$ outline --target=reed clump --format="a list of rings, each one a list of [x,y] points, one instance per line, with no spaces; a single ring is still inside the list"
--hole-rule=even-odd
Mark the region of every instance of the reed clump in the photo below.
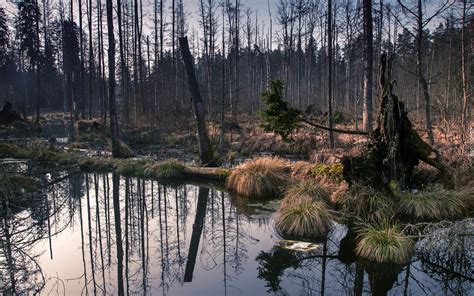
[[[308,201],[290,205],[280,209],[276,217],[275,225],[278,231],[285,237],[307,239],[319,238],[327,234],[332,229],[332,222],[335,218],[334,215],[327,205],[327,204],[321,201]]]
[[[281,194],[290,176],[290,168],[288,162],[280,158],[274,157],[261,157],[246,162],[236,167],[227,178],[226,185],[228,189],[234,191],[240,195],[253,198],[270,198],[278,196]]]
[[[281,209],[285,208],[288,206],[296,204],[314,201],[321,201],[329,204],[331,203],[330,194],[326,189],[315,181],[314,180],[304,179],[289,186],[285,193],[284,198],[280,206]]]
[[[377,225],[366,224],[359,230],[357,246],[355,250],[357,255],[372,261],[380,263],[392,263],[403,264],[409,261],[412,255],[413,249],[413,241],[401,231],[397,225],[390,226],[385,223]]]
[[[440,220],[444,218],[450,218],[462,215],[466,208],[464,204],[473,199],[472,194],[469,199],[469,193],[474,193],[474,190],[465,189],[458,191],[447,190],[439,186],[432,186],[424,190],[419,191],[415,193],[411,192],[402,192],[399,194],[398,211],[401,215],[410,217],[415,220]]]

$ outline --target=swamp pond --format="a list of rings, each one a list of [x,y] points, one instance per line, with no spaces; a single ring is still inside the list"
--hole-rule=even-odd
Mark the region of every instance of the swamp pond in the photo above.
[[[36,177],[43,185],[41,191],[20,204],[3,202],[1,207],[0,234],[0,293],[10,294],[71,295],[118,294],[119,285],[123,285],[125,294],[134,295],[362,295],[467,295],[473,292],[474,219],[442,223],[430,226],[430,231],[417,241],[412,259],[406,265],[375,264],[356,258],[353,251],[355,234],[344,225],[334,223],[334,228],[326,238],[312,244],[284,241],[275,230],[273,217],[280,201],[256,202],[234,196],[211,184],[194,184],[167,185],[154,181],[116,175],[67,171],[53,171],[19,162],[2,164],[2,171],[16,170]],[[119,199],[120,219],[114,213],[114,197]],[[122,237],[122,252],[118,251],[117,237]],[[122,281],[118,280],[117,270],[123,272]]]

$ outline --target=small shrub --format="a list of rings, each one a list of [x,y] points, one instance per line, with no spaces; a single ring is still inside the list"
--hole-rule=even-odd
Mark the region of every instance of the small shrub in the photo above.
[[[287,207],[280,209],[277,215],[275,224],[277,229],[283,236],[293,238],[303,238],[307,239],[316,238],[326,235],[330,231],[334,217],[331,211],[324,202],[318,201],[310,201],[287,206]]]
[[[274,157],[263,157],[248,161],[234,169],[228,178],[226,184],[227,188],[234,191],[240,195],[247,197],[260,198],[270,198],[280,195],[289,178],[289,167],[287,162],[282,159]]]
[[[281,208],[285,208],[292,205],[314,201],[320,201],[324,202],[328,204],[331,202],[329,192],[315,181],[306,179],[296,183],[290,186],[285,193],[285,196],[281,204]]]
[[[407,192],[401,192],[398,208],[399,213],[418,220],[439,220],[443,218],[457,216],[463,213],[465,209],[463,199],[454,191],[446,190],[440,187],[435,186],[415,193]]]
[[[380,225],[366,225],[361,229],[359,230],[358,241],[356,248],[356,254],[359,256],[378,263],[391,263],[404,264],[410,260],[413,250],[413,241],[401,231],[399,230],[398,226],[390,226],[382,224]]]

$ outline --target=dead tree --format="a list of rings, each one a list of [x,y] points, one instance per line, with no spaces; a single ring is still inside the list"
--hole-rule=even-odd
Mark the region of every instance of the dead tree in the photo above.
[[[212,149],[207,130],[205,119],[205,109],[201,97],[195,72],[193,59],[189,49],[189,46],[187,37],[180,37],[179,42],[183,63],[187,74],[192,103],[194,108],[195,118],[198,135],[200,160],[202,164],[208,166],[213,164],[213,149]]]
[[[453,186],[453,176],[450,168],[445,165],[438,152],[425,142],[414,129],[405,109],[404,103],[398,100],[397,96],[392,93],[395,82],[391,82],[385,77],[388,63],[386,54],[381,55],[380,68],[380,103],[376,128],[371,136],[371,140],[367,150],[362,155],[354,157],[344,157],[342,161],[344,168],[344,177],[349,182],[360,182],[378,188],[387,188],[394,185],[401,188],[410,183],[414,168],[422,161],[438,169],[446,185]],[[388,69],[388,77],[390,72]]]

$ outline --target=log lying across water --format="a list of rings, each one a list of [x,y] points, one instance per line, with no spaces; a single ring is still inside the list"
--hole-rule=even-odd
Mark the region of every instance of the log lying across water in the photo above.
[[[202,178],[206,179],[215,180],[225,181],[225,180],[230,173],[232,169],[231,168],[213,167],[197,167],[185,166],[183,169],[183,175],[187,177],[194,178]]]
[[[50,165],[66,169],[74,168],[84,172],[115,172],[124,175],[134,176],[152,179],[163,179],[176,180],[185,178],[188,179],[205,179],[215,181],[224,181],[230,173],[232,169],[219,167],[198,167],[188,166],[175,160],[171,160],[158,162],[150,158],[139,158],[121,159],[106,157],[94,157],[82,155],[72,152],[60,150],[50,146],[46,143],[40,145],[36,144],[29,147],[21,147],[17,145],[5,143],[0,143],[0,159],[24,159],[41,162]]]

